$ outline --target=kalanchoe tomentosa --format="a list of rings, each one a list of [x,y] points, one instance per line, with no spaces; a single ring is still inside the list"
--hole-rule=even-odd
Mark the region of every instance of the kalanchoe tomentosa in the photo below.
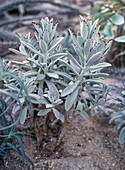
[[[48,16],[44,19],[41,19],[40,24],[41,25],[33,23],[34,26],[36,30],[35,34],[35,38],[31,38],[31,34],[29,33],[25,36],[21,36],[20,39],[21,44],[19,50],[19,51],[12,49],[10,50],[20,55],[26,56],[26,61],[25,59],[22,63],[16,62],[12,62],[18,64],[21,66],[25,66],[29,69],[26,72],[23,68],[20,73],[25,85],[32,104],[42,104],[46,105],[46,111],[44,110],[39,110],[38,115],[41,116],[46,114],[51,111],[53,111],[55,116],[62,121],[64,121],[64,118],[62,114],[57,111],[54,107],[62,103],[62,101],[59,97],[59,92],[57,88],[54,83],[54,81],[58,80],[59,76],[55,70],[57,71],[58,66],[57,63],[59,59],[64,58],[65,54],[67,53],[62,53],[62,48],[61,44],[60,44],[63,39],[63,37],[56,37],[55,32],[56,32],[57,24],[55,26],[53,23],[53,19],[49,20]],[[23,92],[23,97],[21,96],[22,101],[25,108],[24,109],[24,114],[23,114],[21,123],[25,123],[26,115],[28,108],[26,105],[26,96]],[[13,112],[17,111],[19,105],[15,105],[13,111]],[[59,81],[57,81],[57,85],[58,84],[62,83]],[[32,97],[31,95],[32,92]]]
[[[76,53],[74,56],[68,52],[67,51],[68,55],[67,60],[61,59],[59,60],[66,65],[69,69],[72,75],[73,75],[73,79],[72,84],[65,88],[61,94],[62,98],[66,96],[65,107],[65,109],[68,110],[74,105],[72,104],[77,104],[77,108],[75,105],[76,110],[78,110],[80,114],[84,117],[85,116],[88,120],[88,116],[85,112],[88,108],[92,108],[92,113],[94,113],[94,107],[98,106],[100,109],[99,105],[103,105],[105,102],[106,97],[109,91],[109,90],[106,84],[102,79],[104,77],[108,75],[109,74],[99,72],[105,67],[112,66],[108,63],[102,61],[104,60],[102,59],[107,51],[110,44],[110,41],[105,42],[107,41],[99,34],[99,28],[100,26],[98,24],[99,20],[98,19],[93,23],[91,19],[92,18],[86,17],[88,18],[82,18],[84,17],[80,16],[80,32],[79,30],[76,36],[74,36],[71,30],[69,30],[71,37],[72,41],[72,45]],[[82,107],[82,102],[84,105],[84,107]]]
[[[63,37],[56,37],[55,33],[57,25],[53,25],[53,19],[49,19],[47,16],[45,19],[41,19],[40,24],[33,23],[36,30],[35,38],[31,38],[31,34],[30,33],[25,36],[20,36],[20,40],[21,44],[19,51],[12,49],[10,50],[20,55],[22,55],[26,57],[22,63],[18,62],[11,62],[14,64],[18,64],[22,67],[18,71],[18,76],[20,76],[25,87],[25,89],[19,97],[19,102],[23,101],[22,105],[23,109],[21,123],[24,123],[26,119],[27,111],[31,109],[27,102],[27,96],[29,101],[35,106],[41,104],[45,106],[42,109],[37,106],[38,116],[42,116],[49,115],[52,111],[54,114],[56,119],[58,119],[66,123],[65,128],[70,121],[73,120],[74,116],[81,115],[88,121],[89,117],[87,113],[88,108],[92,110],[92,115],[96,114],[95,113],[95,107],[101,108],[100,106],[105,104],[106,97],[110,89],[107,86],[103,79],[108,74],[100,72],[104,67],[112,66],[108,63],[103,61],[103,57],[106,53],[110,44],[110,41],[106,41],[99,33],[98,19],[93,23],[90,17],[84,18],[80,15],[80,30],[75,37],[70,29],[69,30],[73,48],[74,48],[75,54],[70,54],[68,51],[64,53],[63,48],[61,44]],[[6,85],[10,91],[14,96],[13,90],[10,85]],[[60,105],[64,105],[65,112],[60,110],[59,109]],[[13,112],[18,109],[18,105],[14,104]],[[12,84],[17,87],[17,83]],[[59,138],[61,142],[63,136]]]

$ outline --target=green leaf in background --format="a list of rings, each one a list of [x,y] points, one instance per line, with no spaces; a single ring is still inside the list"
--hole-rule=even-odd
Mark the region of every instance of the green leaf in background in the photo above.
[[[105,27],[105,24],[107,23],[103,22],[102,22],[100,26],[100,30],[102,31]]]
[[[99,18],[101,19],[103,15],[103,13],[99,13],[101,12],[97,13],[96,13],[94,17],[94,21],[95,20]]]
[[[115,41],[125,43],[125,36],[121,36],[116,38],[115,37]]]
[[[112,16],[112,22],[116,25],[120,25],[124,24],[124,17],[123,16],[116,13],[116,14]]]
[[[104,13],[102,17],[105,19],[107,19],[115,14],[112,12],[107,12],[105,13]]]
[[[110,23],[105,26],[104,24],[104,30],[103,28],[102,34],[107,38],[112,38],[112,27]]]
[[[96,4],[92,7],[91,12],[92,15],[99,11],[101,8],[101,7],[98,3]]]

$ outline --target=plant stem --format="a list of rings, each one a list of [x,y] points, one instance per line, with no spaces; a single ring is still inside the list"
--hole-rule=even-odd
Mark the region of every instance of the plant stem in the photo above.
[[[44,133],[46,133],[47,135],[49,127],[50,114],[49,112],[46,116],[45,120],[44,129]]]
[[[60,146],[62,142],[69,127],[71,123],[77,116],[72,116],[72,118],[64,124],[64,126],[61,133],[57,142],[56,147],[59,147]]]
[[[42,146],[42,138],[43,140],[42,135],[42,131],[39,126],[38,123],[36,116],[33,121],[34,128],[36,133],[37,141],[37,148],[39,153],[40,146]]]

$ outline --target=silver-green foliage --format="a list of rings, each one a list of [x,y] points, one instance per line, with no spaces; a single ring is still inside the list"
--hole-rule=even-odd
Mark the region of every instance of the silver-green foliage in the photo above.
[[[5,158],[8,159],[9,165],[10,165],[10,169],[12,169],[12,163],[10,159],[11,153],[10,151],[14,151],[19,154],[22,158],[21,168],[24,164],[25,158],[32,166],[32,170],[34,169],[34,166],[32,162],[29,157],[25,154],[25,151],[23,143],[21,136],[21,134],[25,134],[24,133],[18,132],[15,131],[15,127],[16,123],[18,123],[22,114],[22,108],[19,98],[18,100],[20,93],[21,95],[21,91],[24,90],[24,86],[21,80],[12,72],[15,71],[8,68],[9,64],[8,62],[8,64],[1,60],[0,61],[0,83],[1,87],[0,88],[11,81],[16,82],[14,81],[18,82],[20,88],[17,94],[13,96],[14,95],[7,90],[9,89],[3,89],[5,90],[0,89],[0,160],[2,160],[4,164],[5,159],[4,161]],[[20,112],[19,116],[15,122],[14,119],[10,111],[11,110],[13,105],[16,101],[18,103]],[[4,100],[5,96],[7,96],[7,101]],[[15,145],[15,140],[17,140]],[[17,144],[18,141],[18,146]],[[9,99],[9,103],[8,101]]]
[[[121,101],[122,107],[121,111],[119,111],[115,113],[111,116],[110,123],[115,120],[115,121],[117,124],[115,128],[116,132],[119,136],[119,143],[121,144],[125,144],[125,91],[122,91],[122,95],[117,98],[118,101],[119,99],[120,103]]]
[[[107,51],[110,44],[110,41],[106,41],[99,33],[99,28],[100,26],[98,24],[99,20],[98,19],[93,23],[91,19],[92,18],[86,17],[88,18],[82,18],[84,17],[80,16],[80,30],[75,37],[70,29],[69,31],[71,36],[72,41],[72,45],[76,53],[74,56],[68,52],[67,51],[68,55],[67,60],[61,59],[59,60],[63,63],[69,68],[69,73],[70,71],[72,76],[73,74],[73,79],[69,85],[62,91],[61,96],[66,98],[65,101],[65,108],[67,112],[74,104],[74,106],[75,110],[85,118],[88,119],[88,117],[86,112],[90,107],[92,110],[92,115],[95,113],[93,108],[97,107],[101,110],[100,105],[104,105],[106,98],[107,95],[110,89],[109,90],[107,86],[103,79],[103,77],[107,76],[107,74],[105,73],[101,73],[101,70],[105,67],[111,66],[109,63],[103,62],[103,57]]]
[[[45,115],[46,114],[52,110],[54,114],[57,119],[59,119],[64,122],[64,116],[55,109],[54,107],[62,103],[62,101],[59,97],[59,92],[54,82],[56,80],[57,84],[61,84],[62,83],[59,79],[58,70],[57,72],[58,67],[57,62],[58,64],[58,60],[64,58],[65,54],[67,53],[62,53],[61,41],[63,40],[63,37],[56,37],[55,32],[56,32],[57,24],[55,26],[53,23],[53,19],[49,20],[47,16],[45,19],[41,19],[40,24],[40,25],[33,23],[34,26],[36,30],[34,39],[32,38],[30,33],[25,36],[20,37],[21,47],[20,45],[19,51],[12,49],[10,50],[20,55],[26,56],[26,60],[22,62],[24,63],[15,62],[15,64],[18,64],[23,67],[24,66],[28,68],[28,72],[23,69],[19,73],[19,75],[24,83],[26,89],[31,103],[34,104],[42,104],[46,105],[46,107],[45,111],[43,110],[39,110],[38,115],[39,116]],[[23,91],[19,98],[20,101],[23,106],[23,110],[21,119],[21,123],[24,123],[26,119],[27,111],[31,109],[27,106],[27,96],[24,91]],[[13,109],[13,113],[15,113],[19,108],[18,104],[16,102]],[[6,85],[10,88],[12,94],[15,90],[17,94],[19,90],[20,89],[14,89],[13,91],[12,87],[12,83],[11,86]],[[16,84],[13,85],[16,86]]]
[[[106,41],[99,33],[100,26],[98,24],[99,20],[98,19],[93,23],[90,17],[84,18],[80,15],[80,30],[75,37],[70,29],[69,31],[72,41],[72,45],[75,51],[75,55],[70,54],[68,51],[64,54],[61,44],[63,37],[56,37],[56,33],[57,23],[55,26],[53,23],[53,19],[50,20],[46,17],[45,19],[41,19],[40,25],[33,23],[36,30],[35,34],[35,38],[31,38],[31,34],[30,33],[25,36],[21,36],[20,39],[21,44],[19,50],[12,49],[10,50],[20,55],[22,55],[26,57],[22,63],[18,62],[12,62],[12,64],[16,64],[20,65],[20,69],[18,69],[17,74],[21,79],[23,83],[25,88],[18,97],[18,99],[22,106],[22,115],[20,121],[24,124],[28,110],[33,112],[33,111],[29,104],[41,104],[45,105],[45,109],[38,109],[38,116],[43,116],[52,112],[54,113],[56,119],[60,119],[64,123],[65,117],[64,112],[60,112],[57,108],[60,104],[65,104],[65,111],[72,110],[69,116],[72,117],[74,111],[81,115],[88,120],[89,117],[86,111],[91,108],[93,116],[95,112],[94,108],[97,107],[101,109],[100,105],[104,105],[109,90],[106,84],[103,79],[109,74],[100,72],[104,67],[112,66],[108,63],[103,61],[103,57],[106,53],[110,45],[110,41]],[[10,82],[5,85],[7,89],[13,96],[17,95],[20,89],[19,88],[18,82]],[[18,103],[15,103],[13,110],[13,114],[20,109]]]

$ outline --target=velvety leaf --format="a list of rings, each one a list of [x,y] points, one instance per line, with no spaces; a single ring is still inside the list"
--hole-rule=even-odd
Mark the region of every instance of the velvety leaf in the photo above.
[[[79,87],[77,87],[71,94],[67,96],[65,103],[65,108],[67,112],[72,106],[75,102],[77,98],[79,90]]]
[[[100,25],[98,25],[95,29],[92,34],[91,39],[95,40],[97,38],[100,27]]]
[[[89,117],[87,113],[83,111],[78,113],[86,120],[89,120]]]
[[[73,81],[73,80],[72,76],[64,72],[56,71],[54,72],[60,76],[64,77],[72,81]]]
[[[62,57],[58,57],[57,59],[51,61],[48,67],[49,68],[53,67],[58,61],[61,61],[59,60],[63,58],[63,56],[60,56]]]
[[[53,106],[53,104],[46,104],[46,108],[52,108]]]
[[[79,67],[77,68],[82,68],[80,64],[78,62],[74,57],[75,56],[72,56],[67,50],[68,56],[74,63],[75,64]]]
[[[37,115],[40,116],[44,116],[52,110],[50,109],[42,109],[44,110],[40,110]]]
[[[63,97],[70,94],[71,93],[76,89],[79,83],[79,81],[76,82],[71,85],[70,85],[64,89],[62,93],[61,92],[61,97]]]
[[[54,83],[56,83],[64,87],[67,87],[69,85],[63,81],[59,80],[54,80]]]
[[[69,28],[69,31],[71,38],[76,46],[79,48],[80,48],[79,44],[76,38],[73,34],[71,30]]]
[[[53,112],[56,118],[60,120],[64,123],[64,115],[54,108],[53,107]]]
[[[53,95],[54,93],[55,99],[55,100],[59,99],[59,94],[58,90],[52,81],[47,80],[45,81],[49,89],[49,90]]]
[[[82,22],[81,20],[81,24],[80,29],[81,35],[83,39],[84,42],[87,38],[88,36],[88,28],[86,22],[83,20]]]
[[[5,87],[7,87],[12,90],[18,92],[19,92],[20,89],[15,86],[16,85],[11,83],[9,84],[5,84]]]
[[[57,42],[54,42],[53,46],[51,46],[48,52],[50,52],[55,49],[56,46],[60,44],[59,43],[65,38],[62,37],[60,38],[59,38],[55,41]]]
[[[30,94],[29,93],[29,97],[35,98],[39,100],[40,98],[40,96],[36,94],[32,94],[34,93]]]
[[[67,55],[67,53],[58,53],[60,54],[55,54],[48,57],[47,56],[47,60],[58,58],[58,57]]]
[[[20,107],[17,103],[13,106],[12,113],[13,114],[15,114],[20,108]]]
[[[48,71],[47,75],[51,78],[59,79],[59,78],[58,74],[54,73],[49,73]]]
[[[93,41],[91,39],[87,39],[84,45],[84,52],[86,56],[88,56],[92,47],[93,47]]]
[[[88,29],[88,38],[90,38],[91,31],[92,27],[92,20],[90,18],[88,22],[87,21]],[[98,18],[99,18],[99,17],[98,16]]]
[[[115,41],[123,43],[125,43],[125,36],[122,36],[115,38]]]
[[[22,123],[23,125],[26,119],[27,112],[28,108],[28,106],[27,106],[22,110],[20,120],[21,125]]]
[[[39,43],[40,48],[44,54],[45,53],[47,52],[47,45],[45,41],[44,40],[40,40]]]
[[[77,105],[76,110],[82,112],[83,111],[83,107],[81,102],[79,101]]]
[[[58,23],[53,27],[51,34],[51,39],[50,37],[51,41],[54,37],[55,33]]]
[[[20,52],[19,51],[15,49],[9,48],[9,50],[20,56],[26,56]]]
[[[83,80],[83,84],[84,83],[88,82],[98,84],[102,84],[106,85],[106,84],[103,80],[99,79],[85,79],[87,80]]]
[[[73,71],[73,73],[76,73],[74,74],[79,75],[79,73],[73,68],[75,67],[73,67],[64,60],[60,59],[59,61],[65,64],[69,69]],[[77,68],[78,68],[78,67],[77,66]]]
[[[34,86],[29,86],[27,89],[27,93],[29,94],[33,92],[34,92],[35,88],[36,90],[36,85],[32,85]]]
[[[52,104],[58,105],[63,103],[63,100],[61,99],[59,99],[53,102],[55,103]]]
[[[27,58],[27,60],[33,63],[37,66],[39,66],[42,70],[43,68],[39,63],[38,61],[31,58]]]
[[[27,48],[33,52],[38,55],[43,56],[43,54],[42,54],[31,44],[27,42],[21,40],[21,44],[22,42]]]
[[[97,26],[100,19],[96,19],[98,20],[95,20],[92,26],[90,37],[92,37],[92,35]]]
[[[79,62],[82,66],[84,63],[84,57],[82,51],[82,50],[72,43],[72,45],[74,49],[74,50],[76,53],[79,59]],[[81,67],[81,66],[80,65],[80,67]]]
[[[106,73],[94,73],[96,74],[92,73],[87,73],[89,74],[85,74],[84,77],[86,77],[90,76],[94,78],[105,77],[110,75]]]
[[[78,76],[81,72],[83,70],[75,64],[73,60],[70,60],[70,65],[72,69],[71,70],[73,69],[75,72],[75,74],[76,72]],[[81,64],[81,66],[82,66],[82,65]]]
[[[99,53],[94,54],[88,61],[86,65],[93,65],[96,61],[102,57],[102,52],[97,52]]]
[[[42,31],[43,31],[39,26],[38,24],[33,23],[34,26],[37,31],[40,35],[42,35]]]
[[[45,30],[43,34],[43,39],[46,43],[47,44],[48,44],[50,40],[49,39],[49,34],[48,30]]]
[[[93,72],[103,69],[103,68],[111,66],[111,64],[106,62],[101,62],[103,63],[100,63],[96,65],[90,67],[90,70]]]
[[[29,70],[31,71],[27,71],[24,75],[25,77],[38,75],[39,73],[35,71]]]
[[[37,81],[42,81],[45,77],[45,75],[43,74],[39,74],[36,78]]]

